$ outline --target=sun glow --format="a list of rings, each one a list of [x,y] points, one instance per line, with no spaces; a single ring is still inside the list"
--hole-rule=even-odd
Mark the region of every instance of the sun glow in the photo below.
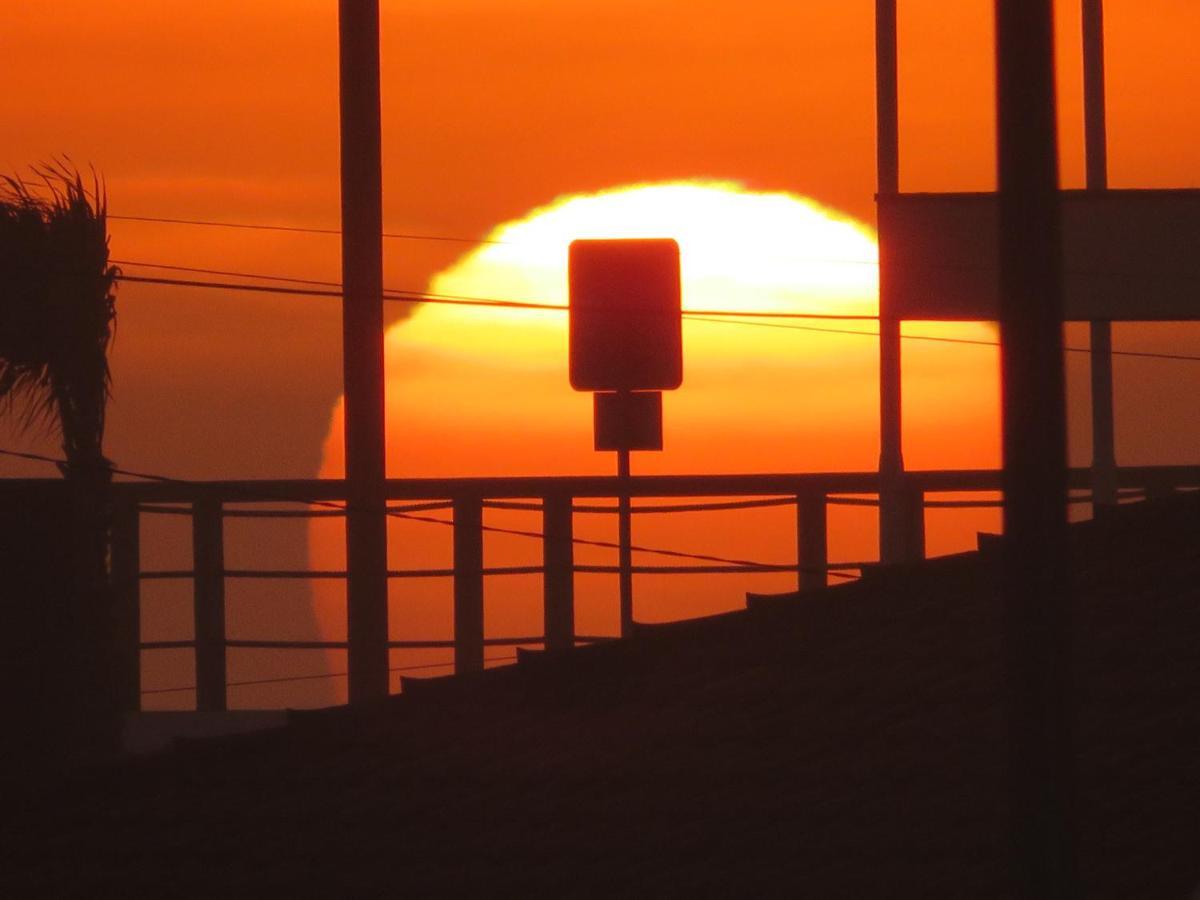
[[[684,310],[698,312],[709,310],[873,315],[877,307],[877,248],[872,234],[865,227],[808,201],[781,193],[752,193],[731,182],[683,182],[629,187],[590,195],[568,197],[495,229],[485,243],[433,279],[429,289],[433,294],[566,305],[566,248],[575,238],[673,237],[680,243]],[[467,351],[479,340],[488,354],[495,354],[493,336],[477,327],[484,320],[547,332],[561,332],[565,323],[561,314],[524,311],[425,307],[405,329],[410,333],[424,330],[424,320],[437,329],[458,321],[466,325],[456,346]]]
[[[474,249],[429,281],[431,295],[552,304],[565,309],[540,310],[423,304],[386,334],[388,466],[391,477],[612,473],[613,454],[593,452],[591,396],[570,390],[567,374],[567,247],[576,238],[673,237],[681,246],[684,317],[684,385],[664,398],[664,453],[635,453],[635,473],[874,470],[878,452],[878,347],[875,322],[746,318],[704,315],[716,311],[872,316],[877,311],[877,247],[871,229],[807,200],[782,193],[754,193],[727,182],[681,182],[624,188],[560,200],[496,229]],[[917,465],[980,465],[996,455],[995,353],[976,345],[906,345],[906,448]],[[635,539],[648,545],[776,562],[794,560],[794,512],[766,510],[732,519],[706,514],[695,517],[638,517]],[[735,580],[647,576],[639,580],[654,600],[636,611],[645,620],[679,618],[739,606],[744,590],[787,590],[795,580],[784,573]],[[408,579],[392,582],[393,639],[447,638],[452,625],[448,580]],[[540,581],[489,580],[503,601],[488,605],[487,634],[538,634],[540,627]],[[396,520],[390,528],[392,568],[429,568],[451,564],[448,529]],[[831,512],[831,556],[867,560],[874,554],[874,520],[868,511]],[[613,633],[616,610],[610,583],[581,575],[576,587],[577,626],[582,633]],[[318,518],[309,533],[313,568],[343,566],[341,524]],[[537,565],[537,542],[489,534],[488,565]],[[329,637],[344,635],[344,598],[335,586],[321,581],[314,587],[318,618]],[[343,472],[342,409],[339,401],[327,437],[322,476],[339,477]],[[578,535],[611,541],[614,524],[583,515],[576,524]],[[535,514],[488,511],[488,523],[537,529]],[[444,661],[443,651],[402,651],[393,655],[394,664]],[[606,552],[578,548],[577,562],[611,564]],[[985,325],[954,325],[957,335],[987,339]],[[931,549],[938,549],[939,528],[931,522]],[[953,439],[948,441],[947,416],[953,412]]]

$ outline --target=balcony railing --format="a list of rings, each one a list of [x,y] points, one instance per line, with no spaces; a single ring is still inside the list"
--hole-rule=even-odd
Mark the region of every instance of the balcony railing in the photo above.
[[[454,626],[452,639],[388,641],[389,648],[452,648],[455,672],[483,669],[485,646],[539,646],[554,652],[610,637],[577,634],[574,613],[574,582],[576,573],[616,573],[619,567],[575,563],[574,516],[578,513],[617,513],[613,499],[626,489],[632,498],[655,502],[634,504],[634,515],[788,506],[795,509],[795,563],[770,565],[654,550],[684,559],[678,564],[632,566],[634,574],[723,574],[794,571],[798,591],[815,590],[873,563],[828,560],[828,507],[837,505],[878,506],[880,485],[877,473],[638,476],[627,482],[596,476],[390,480],[387,484],[388,511],[402,515],[451,510],[454,558],[452,568],[391,570],[388,578],[441,577],[453,579]],[[234,640],[226,634],[225,589],[229,579],[342,579],[343,570],[231,569],[225,565],[225,521],[234,518],[311,518],[344,516],[345,486],[341,480],[120,483],[116,485],[111,565],[122,616],[126,666],[123,693],[129,710],[141,707],[140,653],[145,650],[194,649],[197,710],[223,710],[227,702],[226,652],[230,648],[302,650],[350,648],[342,641]],[[929,509],[999,507],[1000,473],[993,469],[908,472],[898,498],[910,527],[909,562],[925,556],[925,511]],[[542,634],[485,638],[483,623],[484,578],[520,574],[542,574],[544,620]],[[542,556],[540,566],[483,566],[484,509],[540,511]],[[175,641],[142,641],[140,633],[142,582],[165,579],[191,579],[193,587],[194,638]],[[142,517],[148,515],[186,516],[191,519],[192,569],[143,571],[139,563]],[[1200,487],[1200,466],[1122,468],[1118,474],[1122,497],[1127,499]],[[1090,504],[1088,469],[1070,472],[1071,503]],[[985,494],[981,498],[938,499],[939,494]]]

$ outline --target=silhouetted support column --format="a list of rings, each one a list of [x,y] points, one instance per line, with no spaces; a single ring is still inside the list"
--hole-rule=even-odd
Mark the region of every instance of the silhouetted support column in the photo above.
[[[116,624],[117,658],[120,669],[117,681],[121,709],[126,712],[138,712],[141,706],[140,655],[140,512],[138,502],[122,497],[114,505],[111,535],[111,578],[117,620]]]
[[[556,652],[574,648],[574,574],[572,497],[555,495],[546,497],[543,502],[544,615],[545,650]]]
[[[828,583],[827,497],[824,492],[811,492],[797,495],[798,589],[802,591],[824,588]]]
[[[896,194],[899,189],[898,61],[897,0],[876,0],[876,102],[877,124],[877,189],[880,194]]]
[[[1112,327],[1109,321],[1091,321],[1090,326],[1090,350],[1093,461],[1092,468],[1093,508],[1117,505],[1112,344]],[[1103,0],[1083,0],[1083,40],[1087,190],[1103,191],[1108,189]]]
[[[630,485],[631,473],[630,450],[618,450],[618,482],[619,486],[618,507],[619,578],[620,632],[621,637],[626,638],[632,636],[634,624],[633,611],[632,547],[632,521]]]
[[[1092,467],[1093,515],[1098,508],[1116,506],[1118,501],[1117,467],[1115,455],[1115,433],[1112,344],[1112,327],[1109,321],[1091,321],[1090,326],[1090,367],[1092,418]]]
[[[226,655],[223,526],[222,503],[215,498],[205,497],[195,502],[193,512],[193,545],[196,702],[198,711],[226,710]]]
[[[1061,270],[1060,199],[1058,187],[1053,15],[1053,0],[996,0],[999,167],[999,195],[1004,508],[1003,579],[1008,679],[1012,831],[1017,880],[1024,897],[1072,898],[1077,896],[1071,821],[1073,781],[1069,663],[1070,610],[1067,529],[1067,461]]]
[[[484,666],[484,618],[482,500],[476,497],[456,498],[453,505],[454,582],[454,657],[456,673],[480,671]]]
[[[904,541],[901,551],[902,562],[915,563],[924,561],[926,536],[924,508],[925,495],[921,489],[906,484],[898,493],[899,499],[898,507],[903,518],[904,528]]]
[[[377,0],[339,0],[343,313],[344,424],[348,512],[346,522],[349,698],[354,704],[388,695],[388,608],[384,381],[382,287],[382,182],[379,53],[379,13]]]
[[[880,558],[885,563],[901,562],[907,558],[909,517],[905,513],[902,487],[904,468],[902,452],[902,363],[900,322],[890,314],[889,287],[881,266],[879,293],[880,320],[879,324],[880,456]],[[876,0],[876,101],[877,123],[877,182],[879,195],[893,195],[899,192],[898,56],[897,47],[897,0]],[[879,251],[882,258],[891,251],[882,240]]]

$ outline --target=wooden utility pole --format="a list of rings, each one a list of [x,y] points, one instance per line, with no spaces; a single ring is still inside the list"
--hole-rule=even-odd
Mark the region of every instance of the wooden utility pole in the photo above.
[[[1112,327],[1110,321],[1091,321],[1090,326],[1090,347],[1092,426],[1092,474],[1093,508],[1117,505],[1112,344]],[[1107,191],[1108,183],[1103,0],[1082,0],[1087,190],[1092,191]]]
[[[385,499],[385,426],[382,287],[382,186],[379,24],[378,0],[339,0],[343,304],[343,334],[345,466],[348,506],[346,525],[349,696],[352,703],[365,702],[388,695],[387,537]]]
[[[888,284],[882,275],[886,268],[882,264],[879,290],[880,488],[880,558],[885,563],[911,561],[910,534],[911,517],[904,504],[903,483],[904,465],[902,453],[902,377],[900,322],[891,312]],[[898,115],[897,0],[876,0],[876,102],[877,124],[877,191],[880,198],[897,194],[899,190],[899,124]],[[880,254],[888,253],[888,247],[880,241]]]
[[[1069,579],[1068,574],[1065,394],[1054,55],[1053,0],[996,0],[999,172],[1002,403],[1004,472],[1004,578],[1014,849],[1018,875],[1025,897],[1069,899],[1077,895],[1071,834],[1072,761],[1069,692]]]

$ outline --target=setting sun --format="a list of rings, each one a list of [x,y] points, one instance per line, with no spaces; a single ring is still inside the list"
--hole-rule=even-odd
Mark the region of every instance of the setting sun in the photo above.
[[[878,286],[877,249],[872,229],[809,200],[782,193],[756,193],[729,182],[680,182],[634,186],[563,198],[492,230],[481,244],[432,278],[427,289],[433,298],[528,302],[564,307],[550,310],[425,303],[391,328],[387,337],[389,476],[610,474],[614,457],[593,451],[591,397],[570,389],[567,373],[567,247],[576,238],[673,237],[680,243],[684,318],[684,385],[664,398],[664,452],[634,454],[634,473],[826,471],[873,470],[878,452],[877,342],[874,338]],[[941,465],[960,465],[995,452],[995,368],[990,348],[918,343],[907,351],[911,408],[907,433],[917,459],[931,455]],[[635,539],[652,545],[781,561],[792,553],[785,510],[766,510],[744,517],[742,528],[719,516],[639,518]],[[776,573],[724,579],[641,577],[638,584],[654,583],[653,604],[638,606],[639,619],[681,618],[738,606],[745,590],[786,589],[794,578]],[[451,633],[450,586],[445,580],[407,579],[392,584],[394,638],[438,639]],[[534,578],[489,582],[488,635],[539,632],[539,581]],[[396,520],[390,528],[392,567],[405,568],[450,559],[448,528]],[[582,575],[575,598],[581,633],[612,633],[616,608],[607,578]],[[831,516],[832,553],[840,559],[871,559],[875,541],[871,517],[843,509]],[[317,569],[341,566],[341,529],[337,522],[316,519],[310,533],[311,562]],[[345,614],[341,589],[319,582],[313,591],[325,634],[341,635]],[[533,542],[491,536],[488,545],[489,565],[532,562]],[[327,434],[322,477],[339,477],[343,470],[341,402]],[[934,547],[973,531],[961,520],[931,524]],[[924,326],[920,333],[990,338],[986,325]],[[583,516],[576,527],[592,539],[611,539],[612,521]],[[530,516],[491,510],[487,522],[521,528],[537,527]],[[402,665],[444,660],[442,651],[397,651]],[[960,433],[954,442],[944,441],[945,416],[952,414]],[[729,313],[775,313],[779,318],[739,317]],[[864,316],[866,320],[827,321],[820,316]]]

